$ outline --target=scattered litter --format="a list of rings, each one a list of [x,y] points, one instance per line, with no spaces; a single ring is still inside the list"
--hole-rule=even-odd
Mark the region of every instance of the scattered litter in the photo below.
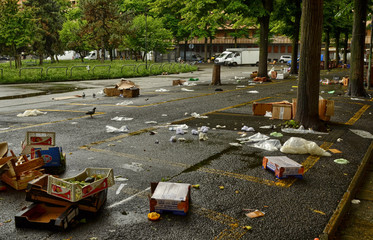
[[[135,172],[139,172],[145,170],[142,168],[142,164],[140,163],[133,162],[130,164],[125,164],[122,166],[123,168],[131,170]]]
[[[166,92],[171,91],[163,88],[161,88],[154,91],[157,92]]]
[[[256,143],[249,145],[249,146],[262,149],[269,151],[278,151],[281,147],[281,142],[277,139],[267,139],[269,140],[260,141]]]
[[[154,221],[161,219],[160,218],[160,214],[156,212],[150,212],[152,213],[148,213],[148,215],[147,215],[149,220]]]
[[[199,81],[199,78],[190,78],[189,81]]]
[[[295,154],[306,154],[308,153],[312,155],[323,156],[331,156],[331,154],[318,146],[315,142],[305,140],[305,139],[297,137],[291,137],[291,138],[287,140],[281,148],[280,151],[284,153]]]
[[[182,127],[178,127],[177,129],[176,127],[176,134],[183,135],[184,135],[184,131]]]
[[[207,133],[209,129],[209,127],[205,126],[201,126],[203,127],[198,128],[199,131],[203,133]]]
[[[335,154],[340,153],[342,153],[340,150],[336,149],[329,149],[329,151]]]
[[[188,128],[189,127],[185,124],[180,124],[182,125],[169,125],[169,130],[171,131],[175,131],[176,129],[181,127],[183,130],[187,130]]]
[[[78,122],[71,122],[72,125],[74,125],[78,124]],[[0,130],[1,130],[1,129],[0,128]]]
[[[245,77],[241,77],[235,76],[235,78],[233,79],[237,80],[241,80],[245,79]]]
[[[199,135],[199,139],[200,141],[204,141],[208,140],[207,134],[202,132],[200,132]]]
[[[224,90],[220,88],[216,88],[218,89],[215,89],[215,91],[222,91]]]
[[[116,128],[112,126],[106,125],[106,132],[111,133],[117,133],[128,132],[129,130],[127,126],[125,125],[119,128]]]
[[[264,156],[263,159],[262,165],[264,169],[268,169],[274,172],[276,177],[280,179],[289,177],[290,176],[296,177],[302,179],[304,172],[304,166],[291,159],[286,156]]]
[[[250,226],[244,226],[243,228],[247,230],[251,230],[253,228]]]
[[[283,137],[283,134],[281,133],[276,132],[272,132],[271,134],[270,132],[270,136],[277,137]]]
[[[272,115],[272,112],[266,111],[265,115],[263,116],[266,117],[270,117],[271,119]]]
[[[208,116],[200,116],[202,115],[195,113],[197,112],[193,112],[192,114],[191,112],[191,116],[195,118],[208,118]]]
[[[247,93],[250,93],[255,94],[260,93],[258,91],[254,90],[250,91],[247,91]]]
[[[245,126],[242,127],[241,130],[247,132],[254,132],[255,131],[253,127],[249,127],[245,125]]]
[[[83,95],[77,95],[69,96],[54,98],[51,99],[56,101],[60,100],[65,100],[69,99],[80,98],[80,97],[85,98],[84,92]]]
[[[328,91],[329,94],[334,94],[335,92],[335,90],[331,90],[333,91]]]
[[[327,215],[323,212],[318,210],[313,209],[309,209],[316,213],[318,213],[322,215]]]
[[[163,117],[167,117],[169,115],[165,114],[160,115]]]
[[[344,140],[342,138],[338,138],[337,141],[338,142],[342,142]]]
[[[199,189],[200,188],[200,184],[197,184],[195,185],[190,186],[196,189]]]
[[[34,116],[41,115],[45,114],[44,115],[48,113],[46,112],[42,112],[36,109],[32,109],[34,110],[27,110],[23,113],[18,114],[17,117],[25,117]]]
[[[127,178],[119,177],[115,177],[115,181],[128,181],[128,179]]]
[[[237,85],[236,88],[245,88],[247,86],[243,85]]]
[[[350,203],[355,204],[360,204],[361,201],[357,199],[354,199],[350,201],[352,202]]]
[[[117,146],[114,144],[108,144],[109,148],[111,146]]]
[[[10,129],[10,127],[6,127],[8,128],[0,128],[0,131],[2,131]]]
[[[351,98],[351,100],[360,101],[365,101],[363,99],[355,98]]]
[[[172,142],[176,142],[177,140],[176,136],[171,136],[170,140],[168,141]]]
[[[265,126],[261,126],[258,128],[265,129],[276,129],[276,126],[274,125],[267,125]]]
[[[183,83],[182,84],[182,85],[187,86],[196,86],[197,84],[193,82],[185,82]]]
[[[311,129],[305,129],[304,126],[301,125],[298,129],[294,128],[282,128],[281,131],[284,132],[288,133],[292,133],[307,134],[307,133],[314,134],[329,134],[325,132],[321,132],[315,131]]]
[[[111,118],[111,120],[116,121],[130,121],[134,119],[135,118],[121,117],[117,116],[113,118]]]
[[[188,91],[186,92],[195,91],[191,89],[181,88],[181,91]]]
[[[250,218],[254,218],[261,217],[265,215],[265,213],[259,210],[256,210],[245,214],[246,216]]]
[[[116,193],[118,195],[120,193],[124,186],[128,185],[126,184],[122,184],[124,183],[120,184],[120,185],[117,190]]]
[[[199,133],[197,130],[193,129],[191,131],[192,136],[193,135],[198,135]]]
[[[149,135],[154,135],[158,132],[152,131],[151,131],[150,130]]]
[[[145,124],[157,124],[157,122],[155,121],[146,121]]]
[[[183,142],[187,141],[186,140],[185,138],[178,138],[178,141]]]
[[[219,189],[224,190],[224,186],[219,186]]]
[[[369,132],[363,130],[351,129],[349,130],[351,131],[359,136],[364,138],[373,139],[373,135]]]
[[[225,129],[226,128],[225,124],[224,126],[220,125],[216,125],[216,128]]]
[[[125,100],[125,101],[115,104],[117,105],[130,105],[134,104],[133,101]]]
[[[239,147],[243,145],[239,143],[238,143],[228,143],[232,146],[234,146]]]
[[[243,138],[238,138],[237,140],[241,142],[239,143],[251,143],[258,142],[269,139],[269,137],[263,134],[259,133],[255,134],[251,136]]]
[[[338,164],[347,164],[350,162],[348,160],[341,158],[337,159],[335,159],[334,162]]]

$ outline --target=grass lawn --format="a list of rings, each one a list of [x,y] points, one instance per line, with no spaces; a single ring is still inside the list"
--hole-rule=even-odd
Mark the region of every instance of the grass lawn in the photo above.
[[[98,60],[85,60],[82,63],[80,59],[75,60],[62,60],[57,63],[53,63],[45,60],[41,66],[38,60],[22,60],[22,67],[17,70],[14,66],[14,61],[12,61],[12,67],[10,67],[10,62],[0,63],[0,84],[25,83],[48,82],[58,82],[56,81],[107,79],[129,77],[133,77],[154,75],[158,75],[164,72],[170,73],[185,72],[193,71],[197,70],[197,66],[187,64],[171,63],[158,63],[148,62],[147,69],[145,62],[130,60],[112,60],[114,61],[106,60],[103,64]]]

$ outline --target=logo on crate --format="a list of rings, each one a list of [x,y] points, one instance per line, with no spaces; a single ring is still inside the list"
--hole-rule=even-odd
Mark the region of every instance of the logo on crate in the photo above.
[[[45,164],[50,163],[52,160],[52,156],[45,154],[46,155],[42,155],[43,159]]]

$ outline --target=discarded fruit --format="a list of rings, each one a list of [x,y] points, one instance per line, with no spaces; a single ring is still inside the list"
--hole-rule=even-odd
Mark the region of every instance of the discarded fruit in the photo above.
[[[149,220],[154,221],[158,220],[160,218],[160,214],[156,212],[150,212],[152,213],[148,213],[148,218]]]

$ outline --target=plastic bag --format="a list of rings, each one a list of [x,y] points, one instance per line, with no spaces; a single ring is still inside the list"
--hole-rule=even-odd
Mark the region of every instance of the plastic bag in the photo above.
[[[180,127],[184,130],[188,129],[188,126],[186,124],[182,124],[180,125],[169,125],[169,129],[170,131],[174,131],[178,128]]]
[[[202,116],[199,114],[195,112],[193,112],[192,114],[191,112],[191,116],[195,118],[208,118],[208,116],[203,116],[202,114]]]
[[[284,153],[293,154],[307,154],[322,156],[331,156],[331,154],[318,146],[315,142],[304,140],[306,139],[295,137],[291,137],[291,138],[287,140],[281,148],[280,151]]]
[[[248,142],[249,143],[257,142],[266,140],[270,138],[270,137],[267,136],[263,134],[259,133],[255,134],[251,136],[242,138],[240,138],[236,139],[242,143]]]
[[[125,125],[119,128],[116,128],[112,126],[106,125],[106,132],[111,133],[119,133],[128,132],[129,130],[127,126]]]
[[[40,115],[47,114],[46,112],[42,112],[36,109],[32,109],[34,110],[27,110],[23,113],[18,114],[17,117],[24,117],[35,116]]]
[[[270,139],[268,140],[260,141],[256,143],[249,145],[249,146],[258,148],[263,149],[269,151],[278,151],[281,147],[281,142],[277,139]]]
[[[362,130],[350,129],[350,131],[351,131],[359,136],[364,138],[373,139],[373,135],[369,132]]]

